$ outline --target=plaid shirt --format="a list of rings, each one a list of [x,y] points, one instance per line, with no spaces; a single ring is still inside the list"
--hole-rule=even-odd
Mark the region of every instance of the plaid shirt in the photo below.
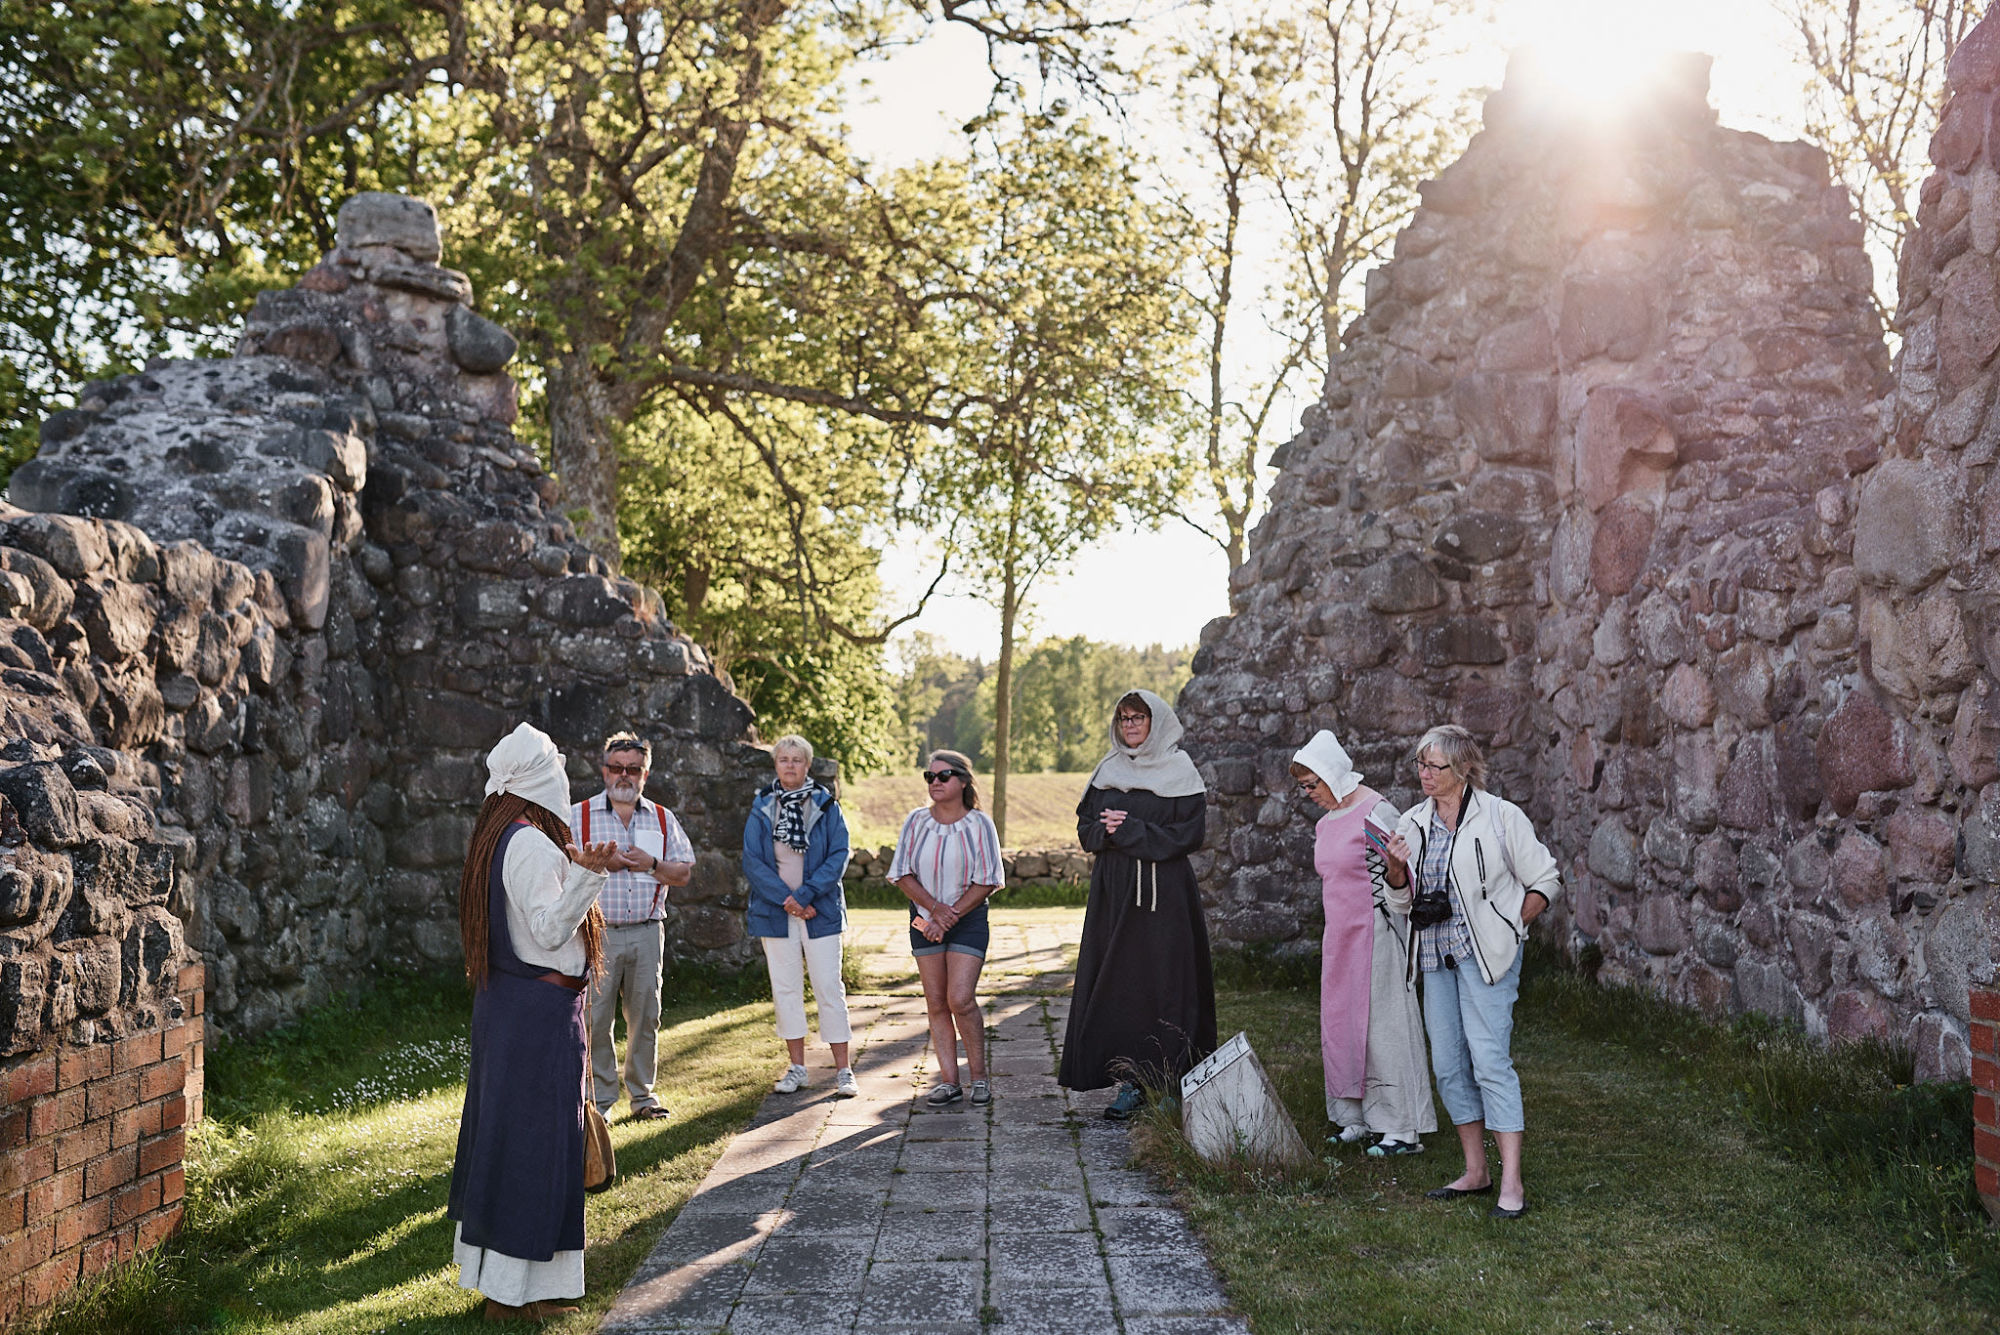
[[[1418,931],[1418,966],[1423,972],[1445,969],[1444,958],[1448,953],[1458,964],[1468,964],[1474,960],[1470,928],[1449,871],[1455,832],[1446,827],[1434,807],[1417,886],[1424,891],[1443,889],[1447,894],[1454,914],[1446,923]]]
[[[618,815],[605,793],[584,803],[573,804],[570,814],[570,827],[578,843],[611,841],[624,850],[637,846],[650,853],[656,839],[662,848],[657,855],[661,863],[695,862],[692,847],[675,815],[667,809],[640,797],[629,827]],[[634,871],[614,868],[607,873],[607,882],[598,902],[607,922],[613,925],[632,925],[663,917],[668,889],[645,870]],[[584,811],[589,808],[589,840],[584,835]]]

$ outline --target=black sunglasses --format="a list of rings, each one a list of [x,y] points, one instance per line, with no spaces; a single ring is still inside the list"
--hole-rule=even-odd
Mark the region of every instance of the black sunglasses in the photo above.
[[[946,768],[936,771],[920,771],[920,775],[926,784],[941,783],[953,777],[968,781],[970,776],[963,771],[956,768]]]

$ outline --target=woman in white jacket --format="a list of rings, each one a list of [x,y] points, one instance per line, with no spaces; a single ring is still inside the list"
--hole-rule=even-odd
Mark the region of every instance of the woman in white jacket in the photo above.
[[[1414,750],[1425,800],[1403,816],[1386,852],[1388,901],[1393,911],[1410,911],[1418,942],[1409,967],[1425,972],[1424,1014],[1438,1090],[1461,1141],[1466,1171],[1454,1182],[1426,1193],[1437,1200],[1492,1192],[1483,1136],[1491,1129],[1503,1163],[1495,1218],[1518,1218],[1528,1211],[1521,1171],[1524,1119],[1519,1080],[1511,1058],[1512,1010],[1519,991],[1521,947],[1530,924],[1561,890],[1557,864],[1519,807],[1484,790],[1485,759],[1470,733],[1455,724],[1429,730]]]

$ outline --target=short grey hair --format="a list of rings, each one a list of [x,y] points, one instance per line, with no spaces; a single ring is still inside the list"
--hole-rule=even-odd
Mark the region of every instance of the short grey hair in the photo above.
[[[1481,748],[1470,732],[1461,725],[1447,724],[1434,727],[1425,733],[1410,753],[1412,762],[1419,761],[1425,752],[1435,749],[1458,778],[1472,788],[1484,789],[1487,775],[1486,762]]]
[[[607,758],[612,752],[627,751],[639,751],[642,755],[644,764],[650,769],[651,753],[650,743],[640,738],[631,730],[622,730],[613,733],[605,738],[601,751],[602,757]]]
[[[815,754],[812,745],[803,736],[794,733],[785,735],[777,739],[772,745],[772,754],[774,761],[782,751],[802,755],[809,765]]]

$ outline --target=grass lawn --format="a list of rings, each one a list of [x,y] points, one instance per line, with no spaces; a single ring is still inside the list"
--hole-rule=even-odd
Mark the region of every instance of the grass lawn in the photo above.
[[[1320,1162],[1294,1174],[1210,1167],[1193,1156],[1171,1121],[1155,1113],[1143,1132],[1144,1157],[1174,1180],[1237,1302],[1259,1335],[1328,1331],[1521,1332],[1967,1332],[2000,1329],[2000,1244],[1986,1228],[1970,1189],[1969,1099],[1952,1090],[1870,1089],[1867,1054],[1830,1057],[1782,1035],[1720,1029],[1544,966],[1531,980],[1517,1013],[1515,1048],[1529,1119],[1526,1172],[1532,1214],[1518,1222],[1488,1220],[1489,1198],[1432,1203],[1422,1193],[1457,1176],[1462,1163],[1447,1117],[1424,1155],[1382,1161],[1326,1146],[1316,990],[1230,990],[1219,997],[1223,1037],[1244,1028]],[[1833,1107],[1827,1090],[1853,1096]]]
[[[1088,773],[1030,773],[1009,775],[1008,823],[1003,840],[1008,848],[1074,847],[1076,842],[1076,808],[1089,779]],[[874,848],[892,846],[909,811],[928,802],[927,789],[914,771],[847,780],[842,783],[842,804],[854,846]],[[983,807],[991,810],[992,776],[982,774],[975,778]]]
[[[220,1049],[210,1057],[208,1117],[190,1138],[187,1223],[177,1239],[95,1291],[80,1295],[40,1327],[50,1335],[169,1335],[179,1332],[468,1332],[493,1329],[478,1319],[479,1299],[457,1286],[445,1204],[462,1100],[470,1001],[462,980],[389,978],[360,1007],[328,1007],[279,1037]],[[611,1190],[587,1198],[586,1296],[581,1314],[545,1329],[573,1334],[593,1329],[624,1281],[758,1104],[782,1058],[768,1003],[725,993],[673,1004],[662,1019],[659,1092],[674,1115],[666,1124],[613,1122],[621,1178]]]

